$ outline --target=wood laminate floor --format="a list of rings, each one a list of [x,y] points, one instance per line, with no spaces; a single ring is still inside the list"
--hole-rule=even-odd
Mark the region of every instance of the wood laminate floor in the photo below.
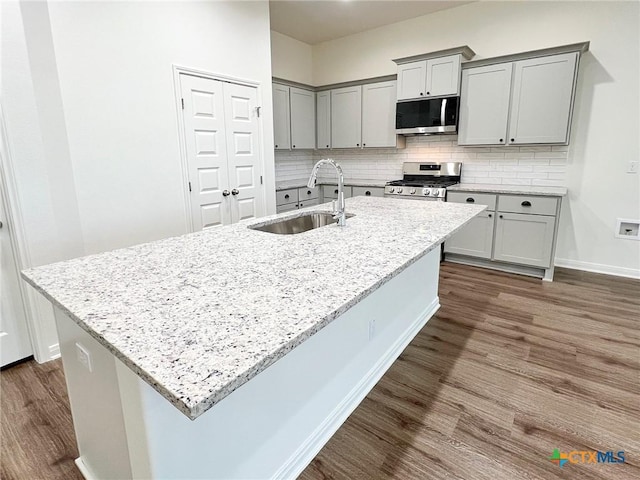
[[[440,296],[442,307],[303,473],[300,479],[462,479],[466,480],[569,479],[640,479],[640,282],[601,275],[557,269],[554,283],[544,283],[535,279],[471,267],[444,263],[441,272]],[[82,479],[72,462],[77,454],[60,361],[39,365],[31,361],[2,372],[2,464],[0,475],[2,479]],[[556,448],[562,451],[625,451],[625,464],[567,464],[561,468],[548,459]]]

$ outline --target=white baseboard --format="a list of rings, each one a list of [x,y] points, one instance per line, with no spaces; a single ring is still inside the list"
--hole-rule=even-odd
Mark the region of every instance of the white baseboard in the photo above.
[[[60,347],[58,343],[52,345],[48,347],[49,353],[49,359],[47,360],[53,360],[58,358],[61,356]]]
[[[640,279],[640,269],[637,269],[600,264],[573,260],[556,258],[555,261],[555,266],[584,271],[604,274],[629,278]]]
[[[82,457],[78,457],[75,461],[75,463],[80,472],[85,479],[86,480],[97,480],[96,478],[90,471],[83,462]]]
[[[353,389],[349,394],[308,438],[283,466],[276,473],[272,479],[284,479],[297,478],[362,401],[395,361],[402,352],[440,307],[439,299],[437,296],[433,303],[427,307],[406,332],[403,336],[398,339]]]

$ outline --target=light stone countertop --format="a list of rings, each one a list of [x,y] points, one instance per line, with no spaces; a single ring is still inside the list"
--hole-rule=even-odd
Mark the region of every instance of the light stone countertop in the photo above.
[[[381,180],[371,180],[364,179],[360,180],[345,180],[345,186],[370,187],[384,187],[387,181]],[[285,180],[276,182],[276,191],[278,191],[295,188],[302,188],[307,186],[306,180]],[[330,181],[318,180],[317,184],[318,186],[327,185],[337,185],[337,181]]]
[[[550,196],[565,196],[568,192],[567,188],[563,187],[541,186],[529,186],[525,185],[521,186],[511,185],[489,184],[478,184],[462,183],[447,188],[447,191],[453,192],[456,191],[481,192],[492,193],[515,194]]]
[[[477,205],[366,197],[357,197],[346,200],[347,213],[355,214],[344,228],[331,225],[295,235],[278,235],[252,230],[248,226],[299,216],[308,211],[326,211],[331,207],[327,204],[130,247],[62,262],[25,271],[22,276],[86,331],[187,416],[194,419],[304,341],[439,244],[486,207]]]

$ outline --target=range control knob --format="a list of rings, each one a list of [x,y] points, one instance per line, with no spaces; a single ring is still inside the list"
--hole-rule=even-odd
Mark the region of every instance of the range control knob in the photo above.
[[[403,192],[403,188],[399,187],[397,190],[397,193],[400,194]]]
[[[423,191],[423,195],[427,196],[430,195],[430,189],[426,188],[424,188]]]
[[[432,196],[437,197],[435,196],[439,196],[439,189],[433,189],[432,192]]]
[[[394,193],[395,192],[395,188],[394,187],[390,187],[389,190],[390,193]]]
[[[410,194],[412,194],[412,195],[416,193],[416,189],[415,188],[411,188],[410,190]]]

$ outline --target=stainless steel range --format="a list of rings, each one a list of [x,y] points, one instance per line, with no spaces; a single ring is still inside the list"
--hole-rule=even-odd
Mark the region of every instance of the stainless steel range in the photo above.
[[[385,185],[385,197],[393,196],[407,198],[415,198],[434,201],[445,201],[446,197],[446,188],[460,182],[462,162],[405,162],[403,165],[403,179],[389,182]]]

